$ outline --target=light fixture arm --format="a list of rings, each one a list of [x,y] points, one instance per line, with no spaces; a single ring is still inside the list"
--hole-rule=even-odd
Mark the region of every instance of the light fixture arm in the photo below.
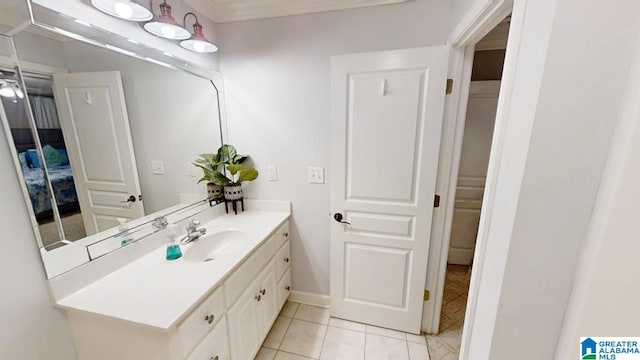
[[[195,22],[193,26],[195,31],[196,26],[197,28],[198,26],[201,30],[202,27],[199,22],[196,14],[192,12],[188,12],[184,15],[183,20],[183,27],[186,28],[187,28],[186,23],[187,17],[190,15],[194,17],[195,18]]]

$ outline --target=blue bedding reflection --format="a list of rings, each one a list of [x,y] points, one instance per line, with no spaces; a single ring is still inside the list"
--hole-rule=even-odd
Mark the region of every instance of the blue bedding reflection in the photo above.
[[[78,200],[75,188],[72,172],[70,165],[49,168],[49,178],[52,184],[56,201],[59,207],[67,205],[77,205]],[[33,208],[36,216],[51,210],[51,204],[48,196],[48,192],[45,183],[42,168],[33,168],[23,167],[22,169]]]

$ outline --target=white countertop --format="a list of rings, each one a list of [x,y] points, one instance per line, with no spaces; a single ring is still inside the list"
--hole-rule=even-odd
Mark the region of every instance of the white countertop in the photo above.
[[[240,229],[248,234],[249,241],[245,248],[227,256],[217,258],[212,261],[195,263],[184,261],[184,257],[173,261],[165,260],[165,245],[97,281],[57,301],[59,306],[69,310],[82,311],[135,323],[163,330],[167,330],[179,321],[230,274],[245,259],[252,253],[290,216],[290,212],[262,211],[251,210],[237,215],[222,215],[203,225],[211,233],[230,228]],[[183,256],[192,245],[182,246]]]

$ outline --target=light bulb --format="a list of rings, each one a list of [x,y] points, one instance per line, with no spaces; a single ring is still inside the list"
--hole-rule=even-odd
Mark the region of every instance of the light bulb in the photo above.
[[[14,90],[14,91],[18,98],[22,99],[24,98],[24,94],[22,90],[20,88],[16,87]]]
[[[205,49],[205,45],[198,41],[195,41],[193,45],[195,51],[198,52],[203,52]]]
[[[161,31],[164,36],[170,38],[174,38],[176,35],[176,31],[170,26],[165,26],[162,26]]]
[[[10,98],[15,98],[16,96],[16,94],[13,88],[9,86],[5,85],[1,87],[0,88],[0,96]]]
[[[114,9],[115,11],[118,15],[119,16],[124,19],[130,19],[133,15],[133,9],[130,4],[131,3],[118,1],[114,3]]]

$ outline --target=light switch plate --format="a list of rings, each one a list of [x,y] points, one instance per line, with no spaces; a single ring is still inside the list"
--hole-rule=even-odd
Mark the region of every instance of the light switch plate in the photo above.
[[[151,163],[152,170],[152,174],[157,175],[164,175],[165,173],[163,161],[156,160],[152,160]]]
[[[308,183],[312,183],[323,184],[324,182],[324,168],[322,167],[308,167]]]
[[[189,162],[187,162],[187,176],[190,177],[196,177],[196,170],[198,170],[198,168],[196,168],[196,166]]]
[[[277,167],[275,166],[268,166],[267,168],[268,172],[267,177],[268,181],[277,181]]]

